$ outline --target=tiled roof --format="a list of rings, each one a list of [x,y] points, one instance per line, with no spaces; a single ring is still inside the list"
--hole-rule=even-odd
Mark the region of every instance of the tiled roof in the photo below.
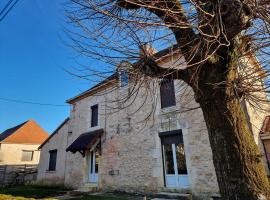
[[[26,123],[28,123],[26,122],[28,121],[24,122],[14,127],[10,128],[6,130],[0,134],[0,143],[2,141],[11,135],[15,132]]]
[[[93,131],[82,134],[66,149],[67,153],[69,151],[73,153],[74,153],[78,152],[76,151],[83,152],[90,149],[92,146],[97,140],[104,132],[104,130],[103,129],[99,129],[94,131]]]
[[[0,142],[3,143],[25,144],[40,144],[44,142],[48,137],[49,136],[47,132],[40,127],[36,122],[32,120],[29,120],[25,122],[12,128],[10,128],[5,131],[1,134],[0,135]]]

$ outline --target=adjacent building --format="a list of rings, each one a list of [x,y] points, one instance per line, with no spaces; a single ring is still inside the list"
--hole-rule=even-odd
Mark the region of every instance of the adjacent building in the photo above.
[[[19,165],[26,164],[37,165],[39,162],[40,152],[37,148],[48,138],[48,133],[39,126],[36,122],[32,120],[28,120],[28,121],[6,130],[0,134],[0,165]]]

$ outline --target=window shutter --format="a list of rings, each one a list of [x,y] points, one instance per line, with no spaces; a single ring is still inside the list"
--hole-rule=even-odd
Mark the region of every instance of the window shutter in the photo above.
[[[91,107],[92,116],[91,117],[91,127],[94,127],[98,125],[98,105],[95,105]]]
[[[129,81],[129,75],[127,70],[121,70],[120,73],[120,86],[123,87],[127,86]]]
[[[23,150],[22,153],[22,157],[21,161],[32,161],[33,159],[33,157],[34,151]]]
[[[49,169],[47,170],[51,171],[55,171],[56,170],[56,166],[57,154],[57,150],[52,150],[50,151],[49,152],[49,156],[50,154],[49,161]]]
[[[176,105],[175,94],[174,81],[172,80],[168,80],[166,79],[162,81],[160,85],[160,89],[161,103],[161,108],[164,108],[174,106]]]

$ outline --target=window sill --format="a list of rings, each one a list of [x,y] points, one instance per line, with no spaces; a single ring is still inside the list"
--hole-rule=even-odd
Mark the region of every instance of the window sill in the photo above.
[[[175,112],[177,109],[176,105],[174,106],[167,107],[165,108],[161,108],[161,113],[166,113]]]
[[[46,173],[56,173],[56,170],[52,171],[46,170]]]
[[[92,131],[96,130],[101,129],[100,125],[92,127],[89,127],[87,131]]]

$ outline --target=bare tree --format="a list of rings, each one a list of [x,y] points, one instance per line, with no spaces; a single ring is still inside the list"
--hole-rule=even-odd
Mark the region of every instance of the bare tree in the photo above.
[[[244,111],[240,103],[247,100],[254,106],[263,109],[267,106],[267,97],[260,94],[268,92],[268,69],[270,53],[270,2],[266,0],[217,0],[213,1],[189,0],[72,0],[67,7],[67,15],[75,28],[68,32],[73,43],[73,48],[82,55],[100,60],[106,63],[101,67],[83,68],[84,77],[103,76],[114,71],[116,66],[123,60],[129,61],[134,79],[138,82],[135,91],[140,83],[150,79],[181,79],[192,88],[196,99],[202,109],[208,130],[210,142],[213,153],[213,159],[221,194],[224,199],[236,200],[254,200],[263,195],[270,200],[270,185],[260,158],[260,151],[255,143]],[[176,53],[178,57],[172,66],[163,67],[158,64],[160,54],[143,47],[149,43],[158,50],[168,47],[166,54],[174,57]]]

